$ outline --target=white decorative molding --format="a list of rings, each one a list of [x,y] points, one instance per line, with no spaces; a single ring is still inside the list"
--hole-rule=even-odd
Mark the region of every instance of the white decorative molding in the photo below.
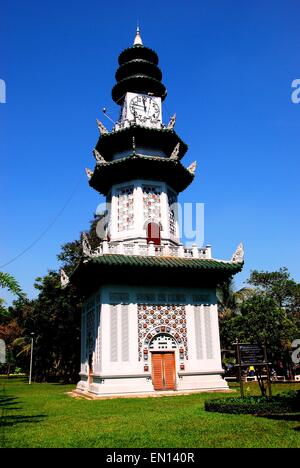
[[[167,129],[174,129],[174,128],[176,121],[176,112],[171,118],[167,126]]]
[[[68,276],[62,268],[60,274],[61,287],[64,288],[69,284],[69,280],[70,281]]]
[[[240,263],[244,261],[244,248],[243,243],[240,243],[237,248],[231,259],[231,262],[236,263]]]
[[[87,168],[85,168],[85,171],[88,178],[89,181],[93,175],[93,171],[91,169]]]
[[[203,305],[204,317],[205,340],[206,346],[206,358],[209,359],[213,359],[214,357],[213,344],[212,321],[212,317],[210,305]]]
[[[170,157],[170,159],[175,160],[173,159],[177,160],[178,158],[180,146],[180,143],[178,143],[175,147]]]
[[[92,255],[92,251],[91,246],[89,241],[88,236],[84,231],[82,234],[82,247],[83,255],[89,257],[93,256]]]
[[[108,134],[109,132],[103,124],[102,122],[97,119],[96,120],[99,131],[101,135]]]
[[[201,315],[202,317],[202,309],[200,305],[195,305],[194,308],[194,320],[195,338],[196,356],[198,360],[202,360],[203,358],[203,333]]]
[[[106,162],[103,156],[95,149],[93,149],[93,153],[95,158],[97,162],[101,164]]]
[[[194,175],[196,170],[197,164],[197,162],[195,161],[189,166],[188,166],[187,170],[193,175]]]
[[[110,305],[110,358],[111,362],[117,362],[118,360],[118,347],[119,343],[118,342],[118,305]]]

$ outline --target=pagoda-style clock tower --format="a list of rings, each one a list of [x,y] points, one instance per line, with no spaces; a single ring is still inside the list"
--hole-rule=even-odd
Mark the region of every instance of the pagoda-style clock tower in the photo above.
[[[241,270],[243,265],[243,249],[241,244],[230,261],[213,259],[210,247],[186,247],[181,244],[176,206],[178,194],[187,188],[194,178],[196,163],[187,168],[180,162],[188,148],[174,130],[176,119],[175,114],[166,125],[163,119],[163,103],[167,94],[159,67],[157,53],[143,45],[138,29],[134,45],[120,53],[115,85],[112,90],[112,98],[120,107],[120,119],[109,132],[101,122],[97,121],[100,137],[94,150],[96,165],[94,171],[86,169],[90,186],[106,197],[107,207],[104,238],[96,250],[91,249],[87,236],[83,235],[83,253],[82,260],[69,279],[62,270],[62,283],[65,288],[69,281],[78,287],[84,298],[81,339],[81,370],[77,391],[99,395],[147,393],[158,391],[195,391],[228,388],[222,377],[216,291],[216,286]]]

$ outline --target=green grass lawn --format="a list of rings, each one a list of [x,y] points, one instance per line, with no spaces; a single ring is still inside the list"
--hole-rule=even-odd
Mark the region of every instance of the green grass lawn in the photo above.
[[[101,400],[95,401],[72,398],[65,393],[74,389],[74,385],[45,384],[33,384],[29,386],[24,378],[0,378],[0,447],[108,447],[112,448],[147,447],[159,448],[204,447],[300,447],[300,415],[284,415],[271,418],[246,415],[232,415],[204,412],[204,399],[219,398],[225,393],[206,393],[173,397]],[[300,385],[273,384],[274,394],[291,389],[299,389]],[[252,383],[246,385],[247,393],[258,394],[257,384]]]

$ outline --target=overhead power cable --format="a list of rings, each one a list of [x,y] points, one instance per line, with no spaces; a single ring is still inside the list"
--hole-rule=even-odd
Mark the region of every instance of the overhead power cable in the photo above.
[[[81,175],[74,188],[64,204],[53,219],[39,235],[29,245],[18,254],[10,260],[7,262],[1,265],[0,266],[1,269],[7,266],[15,261],[21,257],[32,248],[43,238],[56,222],[64,211],[68,205],[71,201],[77,189],[82,178]]]

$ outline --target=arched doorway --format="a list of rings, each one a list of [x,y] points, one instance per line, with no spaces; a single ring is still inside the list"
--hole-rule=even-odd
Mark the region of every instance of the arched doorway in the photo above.
[[[153,245],[159,245],[161,244],[161,240],[160,225],[157,223],[153,222],[149,222],[147,225],[146,229],[147,233],[147,243],[152,242],[155,244]]]
[[[154,337],[149,346],[149,351],[151,352],[152,370],[152,382],[155,390],[176,390],[176,377],[175,352],[177,345],[175,340],[172,336],[165,334],[159,334]]]

